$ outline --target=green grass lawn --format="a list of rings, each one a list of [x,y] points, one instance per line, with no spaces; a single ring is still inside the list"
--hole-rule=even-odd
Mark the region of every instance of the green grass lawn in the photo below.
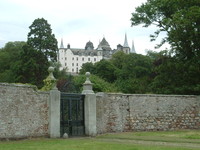
[[[200,130],[184,130],[182,131],[169,131],[151,132],[129,132],[125,133],[111,134],[107,134],[100,136],[100,138],[113,139],[111,138],[120,139],[135,140],[152,141],[168,142],[185,143],[183,142],[192,143],[196,143],[200,144]]]
[[[200,130],[188,130],[190,131],[162,132],[132,132],[126,133],[106,134],[98,136],[95,138],[82,138],[60,139],[49,139],[47,138],[31,139],[16,141],[0,141],[0,150],[190,150],[194,149],[199,150],[200,148]]]

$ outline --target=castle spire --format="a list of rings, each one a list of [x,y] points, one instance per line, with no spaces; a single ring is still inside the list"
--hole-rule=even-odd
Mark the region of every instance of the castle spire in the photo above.
[[[129,47],[127,39],[127,36],[125,32],[125,38],[123,47]]]
[[[132,42],[132,48],[131,52],[134,53],[136,53],[134,43],[133,39]]]
[[[61,39],[61,43],[60,48],[64,48],[63,41],[63,39]]]

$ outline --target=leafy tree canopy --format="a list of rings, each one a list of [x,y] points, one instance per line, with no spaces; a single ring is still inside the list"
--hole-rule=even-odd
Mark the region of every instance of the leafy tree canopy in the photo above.
[[[115,53],[110,60],[102,60],[94,64],[90,63],[83,65],[81,71],[87,72],[87,71],[91,72],[91,74],[95,75],[110,83],[113,83],[116,87],[116,88],[122,92],[129,93],[144,93],[148,92],[148,90],[147,86],[149,83],[149,76],[151,75],[152,65],[152,61],[149,56],[145,56],[138,54],[125,54],[124,52],[120,51],[116,53]]]
[[[43,52],[39,51],[38,51],[34,49],[28,45],[24,45],[22,50],[20,54],[20,59],[15,63],[13,71],[15,75],[15,82],[25,83],[29,83],[35,85],[39,88],[40,88],[44,85],[43,81],[47,76],[48,75],[48,71],[49,63],[46,57]]]
[[[152,55],[150,57],[154,56],[153,65],[154,65],[153,70],[153,75],[151,80],[151,84],[148,86],[150,87],[152,92],[154,93],[161,94],[187,94],[185,95],[196,94],[196,95],[200,94],[200,80],[199,76],[200,72],[200,67],[197,62],[189,61],[185,62],[177,60],[176,58],[169,55],[164,51],[162,51],[158,53],[152,53],[152,52],[148,55]]]
[[[115,66],[110,62],[111,61],[105,60],[104,59],[100,61],[95,63],[96,64],[91,63],[91,62],[83,64],[82,67],[81,71],[80,69],[80,74],[85,74],[86,72],[90,72],[90,73],[98,76],[108,82],[114,82],[116,78],[115,73],[115,68],[116,70]]]
[[[111,83],[115,81],[116,79],[115,70],[116,70],[115,66],[110,62],[111,61],[105,60],[104,59],[94,64],[95,69],[94,74],[100,77],[106,81],[108,82],[112,82]]]
[[[91,75],[90,79],[93,84],[93,88],[94,92],[119,92],[118,88],[112,83],[110,83],[104,80],[98,76],[94,75]],[[74,76],[73,79],[74,83],[76,87],[80,87],[79,88],[80,93],[82,91],[83,83],[85,82],[86,78],[86,76],[84,75],[80,75],[78,76]]]
[[[164,38],[158,47],[162,45],[163,43],[168,42],[171,46],[172,50],[180,60],[187,60],[194,59],[199,60],[200,56],[200,1],[198,0],[147,0],[147,2],[136,8],[135,12],[132,15],[131,22],[132,20],[132,25],[144,24],[144,27],[147,27],[151,25],[156,25],[158,28],[154,35],[151,35],[152,40],[154,40],[158,37],[159,33],[163,31],[167,33],[167,37]]]
[[[46,20],[43,18],[37,18],[39,19],[35,19],[32,24],[29,28],[30,28],[30,32],[28,34],[28,38],[27,42],[31,47],[44,53],[49,60],[49,58],[52,59],[54,62],[57,58],[57,49],[58,51],[57,41],[54,34],[52,34],[52,30],[50,24],[48,24],[47,20]]]
[[[25,42],[21,42],[17,41],[15,42],[8,42],[0,51],[0,82],[15,82],[15,74],[13,72],[14,66],[15,66],[17,61],[19,60],[21,51],[22,51],[22,48],[25,44]]]
[[[80,74],[85,74],[87,72],[91,72],[89,73],[94,74],[94,69],[95,71],[94,64],[92,62],[88,62],[83,64],[81,69],[80,70]]]

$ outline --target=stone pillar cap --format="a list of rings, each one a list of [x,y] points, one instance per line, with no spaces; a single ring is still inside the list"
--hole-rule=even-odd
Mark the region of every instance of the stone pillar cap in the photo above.
[[[84,84],[91,84],[92,86],[92,84],[89,78],[90,76],[90,72],[86,72],[85,76],[86,74],[86,80]]]
[[[83,89],[82,93],[85,94],[91,94],[89,93],[94,94],[94,91],[92,89],[92,84],[89,78],[90,76],[90,72],[86,72],[85,76],[86,74],[86,80],[84,84],[83,82]]]

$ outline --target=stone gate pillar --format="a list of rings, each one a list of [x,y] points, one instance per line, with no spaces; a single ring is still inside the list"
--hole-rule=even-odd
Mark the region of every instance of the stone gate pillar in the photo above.
[[[57,88],[55,88],[50,91],[50,111],[49,113],[50,117],[49,121],[50,137],[53,138],[60,138],[60,90],[59,92]]]
[[[96,136],[97,132],[96,127],[96,95],[92,89],[92,84],[89,78],[90,74],[89,72],[86,72],[86,80],[84,84],[83,85],[83,89],[82,94],[85,94],[85,99],[84,106],[85,114],[84,112],[85,118],[85,134],[89,136]]]
[[[49,130],[50,138],[60,138],[60,90],[59,92],[56,86],[56,80],[53,75],[54,68],[53,67],[49,67],[48,72],[49,70],[49,75],[46,80],[47,81],[49,81],[52,85],[53,89],[50,90],[50,94],[49,109]]]

